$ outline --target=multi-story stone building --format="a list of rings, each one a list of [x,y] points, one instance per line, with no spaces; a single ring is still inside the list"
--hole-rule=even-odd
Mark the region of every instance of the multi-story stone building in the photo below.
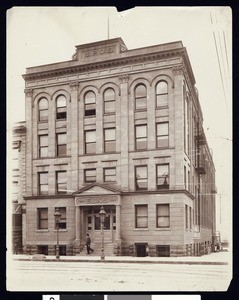
[[[101,234],[99,212],[102,204],[107,214],[105,222],[104,239],[106,254],[144,256],[165,256],[198,255],[203,254],[211,243],[215,224],[215,171],[211,153],[207,144],[202,125],[203,119],[193,73],[186,49],[180,41],[132,50],[128,50],[121,37],[78,46],[71,60],[52,64],[28,68],[23,76],[25,80],[26,111],[25,180],[24,184],[23,225],[22,241],[24,253],[36,253],[55,254],[56,230],[54,214],[57,207],[61,211],[60,232],[60,253],[69,255],[82,253],[85,243],[85,235],[89,232],[95,250],[100,249]]]

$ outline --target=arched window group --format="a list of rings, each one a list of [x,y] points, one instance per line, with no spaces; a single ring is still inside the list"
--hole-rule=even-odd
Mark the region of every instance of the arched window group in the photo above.
[[[67,118],[67,104],[66,97],[63,95],[59,95],[56,99],[56,120],[65,119]],[[49,110],[49,106],[47,98],[43,97],[42,99],[41,97],[38,103],[38,120],[41,122],[48,121]]]

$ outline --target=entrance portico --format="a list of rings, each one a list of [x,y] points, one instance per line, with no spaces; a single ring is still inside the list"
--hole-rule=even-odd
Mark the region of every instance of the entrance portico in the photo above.
[[[101,206],[103,205],[106,215],[104,226],[104,241],[105,245],[121,245],[121,226],[120,222],[121,208],[121,196],[119,191],[110,187],[95,183],[86,187],[74,194],[75,198],[75,202],[76,216],[75,220],[76,232],[76,237],[75,241],[79,246],[81,250],[85,244],[85,239],[86,233],[89,233],[93,244],[99,244],[101,240],[100,222],[100,218],[99,213]]]

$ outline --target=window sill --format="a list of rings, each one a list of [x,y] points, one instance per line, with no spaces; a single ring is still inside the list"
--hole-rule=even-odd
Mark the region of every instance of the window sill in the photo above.
[[[36,232],[38,233],[45,232],[49,232],[49,229],[37,229]]]
[[[59,229],[59,232],[67,232],[67,229]],[[54,229],[54,232],[57,232],[57,229]]]
[[[134,228],[134,231],[149,231],[149,228]]]
[[[169,108],[169,106],[167,105],[164,105],[156,107],[156,110],[165,109]]]
[[[170,231],[171,230],[170,226],[169,228],[155,228],[156,231]]]
[[[142,108],[140,109],[135,109],[134,113],[135,111],[135,113],[138,112],[142,112],[147,111],[147,108]]]
[[[116,115],[116,113],[114,112],[110,112],[108,113],[104,113],[103,116],[107,116]]]

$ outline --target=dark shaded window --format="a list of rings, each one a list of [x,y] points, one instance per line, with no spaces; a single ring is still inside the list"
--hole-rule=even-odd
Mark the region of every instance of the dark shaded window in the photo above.
[[[148,226],[148,205],[135,205],[135,227],[138,228],[147,228]]]
[[[170,215],[169,204],[158,204],[157,207],[157,227],[160,228],[168,228],[170,225]]]
[[[146,88],[142,83],[135,88],[135,108],[136,110],[141,109],[145,109],[147,106],[147,92]]]
[[[157,146],[158,148],[163,147],[168,147],[169,145],[169,124],[168,122],[164,122],[162,123],[158,123],[156,124],[157,140]]]
[[[37,254],[41,254],[48,255],[48,246],[46,245],[38,245],[37,248]]]
[[[170,257],[170,246],[168,245],[161,245],[163,246],[159,245],[161,246],[156,246],[156,255],[159,257]]]
[[[62,119],[66,119],[67,115],[66,108],[66,100],[65,96],[61,95],[57,97],[56,104],[56,118],[57,120]]]
[[[135,149],[139,150],[143,149],[147,149],[147,125],[136,125],[135,128]]]
[[[48,229],[48,208],[39,208],[37,209],[38,219],[38,225],[37,229]]]
[[[168,104],[168,85],[165,81],[161,81],[157,84],[156,89],[156,107],[167,106]]]
[[[65,156],[67,153],[66,136],[67,138],[66,133],[58,133],[56,137],[57,137],[57,156]]]
[[[59,194],[66,194],[67,192],[67,172],[65,171],[56,171],[56,193]]]
[[[94,92],[90,91],[85,94],[84,102],[85,100],[85,116],[95,116],[96,114],[96,97]]]
[[[161,165],[157,165],[157,189],[169,189],[169,164],[159,164]]]
[[[136,190],[147,190],[148,188],[148,177],[147,166],[139,166],[135,167],[135,180]]]
[[[111,113],[115,113],[115,101],[116,97],[115,96],[115,92],[112,88],[108,88],[104,93],[104,113],[106,114]]]
[[[96,152],[96,132],[95,130],[91,130],[89,131],[85,131],[85,153],[88,154],[95,154]]]
[[[115,152],[116,150],[116,135],[115,128],[111,128],[109,129],[104,129],[104,140],[105,138],[104,147],[104,151],[107,152]]]
[[[42,157],[47,157],[48,155],[48,135],[39,135],[39,155],[40,159]]]
[[[48,193],[48,172],[39,172],[38,175],[38,194],[41,195],[47,195]]]
[[[38,113],[39,113],[38,117],[40,122],[44,121],[48,121],[48,100],[45,98],[41,98],[38,103]]]

